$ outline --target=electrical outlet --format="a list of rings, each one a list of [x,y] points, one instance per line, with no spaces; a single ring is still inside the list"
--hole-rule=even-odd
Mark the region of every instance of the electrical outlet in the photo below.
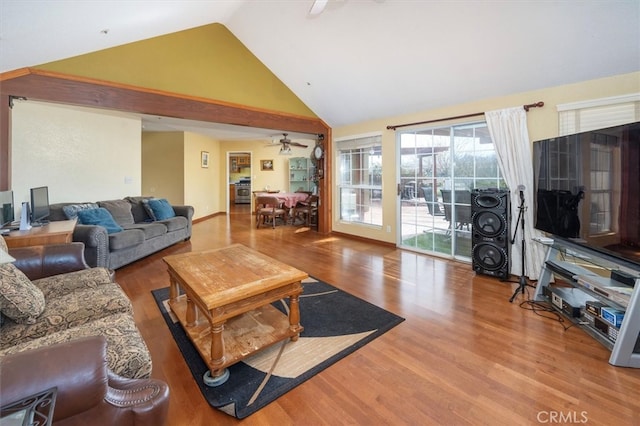
[[[386,230],[387,233],[390,233],[391,231],[391,226],[389,225],[387,225]]]

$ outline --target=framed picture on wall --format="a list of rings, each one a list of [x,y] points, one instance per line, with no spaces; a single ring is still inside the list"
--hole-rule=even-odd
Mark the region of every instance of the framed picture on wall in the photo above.
[[[205,151],[201,151],[201,167],[204,168],[208,168],[209,166],[209,152]]]
[[[261,160],[261,170],[264,171],[273,171],[273,160]]]

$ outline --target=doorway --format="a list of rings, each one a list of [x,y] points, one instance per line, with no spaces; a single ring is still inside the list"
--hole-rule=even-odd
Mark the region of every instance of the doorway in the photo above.
[[[248,151],[231,151],[227,153],[227,179],[228,185],[227,200],[228,212],[236,214],[246,214],[251,212],[252,194],[252,187],[251,183],[252,173],[252,154]]]

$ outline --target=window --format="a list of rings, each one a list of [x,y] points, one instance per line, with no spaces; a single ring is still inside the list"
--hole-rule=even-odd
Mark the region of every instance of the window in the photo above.
[[[338,157],[338,171],[339,175],[337,185],[339,219],[344,222],[364,224],[382,227],[382,210],[381,206],[382,184],[382,156],[381,135],[372,136],[336,141]]]
[[[470,260],[472,254],[471,209],[471,193],[472,189],[505,188],[505,183],[500,172],[494,145],[485,122],[478,122],[458,125],[404,131],[398,134],[399,150],[398,176],[401,190],[399,214],[402,247],[433,253],[462,260]]]
[[[558,105],[557,108],[559,116],[559,135],[566,135],[625,124],[640,121],[640,93],[607,98],[603,98],[567,104]]]

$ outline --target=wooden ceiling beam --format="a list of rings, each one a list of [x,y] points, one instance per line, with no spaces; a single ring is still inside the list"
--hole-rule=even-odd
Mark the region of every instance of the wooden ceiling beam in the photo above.
[[[0,190],[9,189],[10,166],[9,156],[11,112],[10,110],[12,99],[17,97],[33,100],[104,109],[226,124],[283,131],[324,135],[325,148],[329,153],[331,128],[319,119],[207,99],[104,81],[30,69],[25,69],[0,74],[0,160]],[[329,232],[328,208],[330,203],[326,202],[320,213],[319,232]],[[327,195],[326,201],[329,201],[328,179],[320,179],[320,192]],[[329,174],[329,170],[325,170],[325,176]]]

